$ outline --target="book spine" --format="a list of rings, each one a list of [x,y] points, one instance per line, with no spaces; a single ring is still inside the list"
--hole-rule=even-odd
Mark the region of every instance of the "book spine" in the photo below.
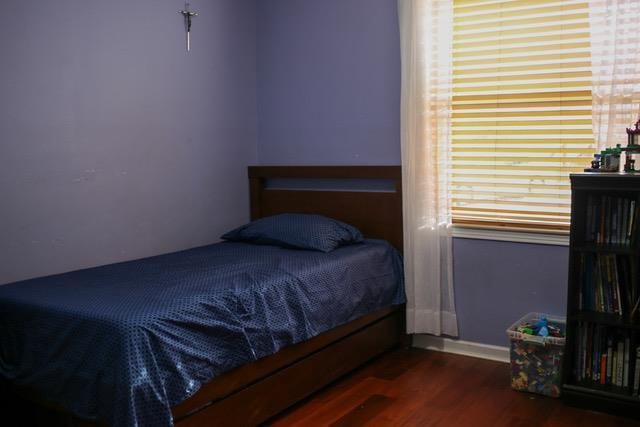
[[[612,239],[608,242],[614,245],[618,244],[618,206],[617,199],[612,198],[610,206],[611,212],[611,233],[610,235]]]
[[[613,376],[612,374],[613,370],[613,341],[612,337],[608,337],[607,344],[607,363],[606,380],[606,384],[612,384]]]
[[[593,351],[592,362],[592,380],[598,382],[599,380],[600,355],[599,353],[600,349],[600,335],[601,325],[595,325],[594,331],[593,344],[592,353]]]
[[[582,322],[578,322],[578,330],[577,337],[576,350],[574,353],[575,362],[574,363],[573,370],[574,376],[578,382],[581,381],[581,357],[582,335]]]
[[[594,239],[594,228],[593,223],[594,217],[593,213],[594,209],[593,196],[594,195],[590,194],[587,197],[587,218],[585,227],[586,227],[584,234],[587,242],[592,242]]]
[[[636,349],[635,371],[634,375],[633,394],[634,396],[638,396],[638,394],[640,386],[640,347],[639,345]]]
[[[617,385],[618,362],[618,356],[617,345],[618,344],[614,343],[613,352],[612,371],[611,380],[611,384],[613,385]]]
[[[628,245],[628,241],[627,236],[628,232],[629,208],[629,199],[625,198],[623,202],[622,209],[622,221],[621,240],[622,245]]]
[[[576,364],[577,368],[577,378],[579,382],[584,380],[584,337],[585,326],[583,322],[579,322],[578,346],[577,357],[578,359]]]
[[[622,385],[625,389],[629,387],[629,363],[630,339],[627,335],[625,338],[624,346],[623,367],[623,372]]]
[[[613,276],[611,268],[610,257],[607,255],[603,255],[604,268],[606,273],[605,286],[604,288],[606,301],[605,302],[605,312],[610,313],[614,313],[614,295]]]
[[[598,311],[602,312],[606,312],[605,288],[606,276],[606,268],[603,262],[603,256],[598,256],[597,261],[599,273],[598,278],[598,284],[599,304]]]
[[[600,244],[605,244],[605,234],[606,212],[606,196],[603,195],[601,198],[600,213],[600,218],[598,242]]]
[[[631,200],[630,204],[629,219],[629,227],[628,234],[629,244],[633,244],[635,241],[636,214],[636,202],[635,200]]]
[[[614,215],[614,210],[613,208],[614,204],[614,200],[612,196],[607,196],[607,215],[606,234],[607,238],[605,243],[610,246],[613,242]]]
[[[611,266],[614,272],[613,277],[615,285],[614,293],[615,307],[615,312],[620,315],[623,315],[622,308],[622,298],[620,284],[620,275],[618,271],[617,260],[616,256],[612,254],[611,259]]]
[[[624,362],[624,341],[620,338],[617,344],[617,350],[616,354],[617,362],[616,381],[615,385],[621,387],[623,383],[622,376],[623,378],[624,366],[623,368]]]
[[[585,329],[586,335],[585,358],[585,375],[586,379],[591,380],[592,378],[592,374],[591,370],[592,366],[592,343],[591,343],[593,335],[593,326],[591,323],[587,323],[587,327]]]
[[[607,355],[606,353],[601,355],[600,368],[600,374],[599,381],[601,385],[605,385],[606,383],[606,378],[607,368],[606,370],[607,362]]]
[[[623,208],[623,198],[618,198],[617,215],[618,220],[617,229],[617,244],[621,244],[623,243],[622,238],[622,230]]]

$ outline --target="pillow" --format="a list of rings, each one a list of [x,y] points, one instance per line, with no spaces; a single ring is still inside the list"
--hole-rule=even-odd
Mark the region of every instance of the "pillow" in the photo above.
[[[315,250],[325,252],[329,252],[340,246],[364,241],[360,231],[356,228],[347,224],[324,216],[312,214],[281,214],[259,219],[224,234],[221,238],[229,241],[244,242],[257,244],[272,245],[288,248]]]

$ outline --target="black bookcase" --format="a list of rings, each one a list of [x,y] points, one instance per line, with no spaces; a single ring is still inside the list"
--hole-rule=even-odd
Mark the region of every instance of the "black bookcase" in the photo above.
[[[640,204],[640,175],[616,173],[579,173],[571,175],[572,200],[567,315],[567,335],[562,374],[562,399],[572,405],[640,418],[640,399],[637,388],[640,377],[640,362],[636,363],[640,341],[640,315],[637,301],[640,297],[640,250],[637,221]]]

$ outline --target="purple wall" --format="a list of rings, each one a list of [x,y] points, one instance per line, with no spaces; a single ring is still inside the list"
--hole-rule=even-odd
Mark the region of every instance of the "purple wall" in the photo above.
[[[396,164],[400,163],[399,126],[400,76],[399,37],[396,20],[396,0],[259,0],[258,5],[258,73],[259,161],[264,164]]]
[[[399,128],[400,60],[396,0],[261,0],[258,4],[258,94],[259,116],[258,150],[260,162],[264,164],[400,164]],[[566,247],[461,239],[454,239],[454,278],[461,339],[497,345],[507,345],[505,329],[521,316],[531,311],[543,311],[552,314],[563,314],[565,309],[568,251]]]
[[[254,0],[192,0],[192,6],[200,12],[193,26],[193,51],[187,56],[184,47],[184,26],[177,12],[184,4],[177,0],[52,0],[5,2],[0,17],[0,100],[0,283],[175,250],[215,241],[223,231],[248,219],[246,165],[256,162],[256,14]]]
[[[0,15],[0,100],[0,283],[176,250],[215,241],[222,231],[245,221],[249,215],[245,165],[259,161],[264,164],[398,164],[400,160],[399,128],[400,68],[396,0],[259,0],[192,0],[200,15],[194,21],[194,51],[186,56],[178,1],[161,0],[113,1],[62,0],[7,3]],[[558,315],[564,313],[567,248],[549,246],[457,239],[454,245],[456,294],[462,339],[500,345],[506,344],[504,329],[521,315],[536,309]]]
[[[535,311],[564,316],[566,309],[566,295],[569,251],[568,247],[466,239],[454,239],[454,281],[460,336],[464,340],[499,345],[507,345],[506,330],[508,326],[526,313]]]

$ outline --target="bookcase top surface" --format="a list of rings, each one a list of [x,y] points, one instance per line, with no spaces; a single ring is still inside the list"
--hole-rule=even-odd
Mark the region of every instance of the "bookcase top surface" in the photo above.
[[[570,176],[572,178],[578,178],[587,177],[591,178],[595,177],[612,178],[640,178],[640,172],[633,173],[617,172],[580,172],[578,173],[571,173]]]

